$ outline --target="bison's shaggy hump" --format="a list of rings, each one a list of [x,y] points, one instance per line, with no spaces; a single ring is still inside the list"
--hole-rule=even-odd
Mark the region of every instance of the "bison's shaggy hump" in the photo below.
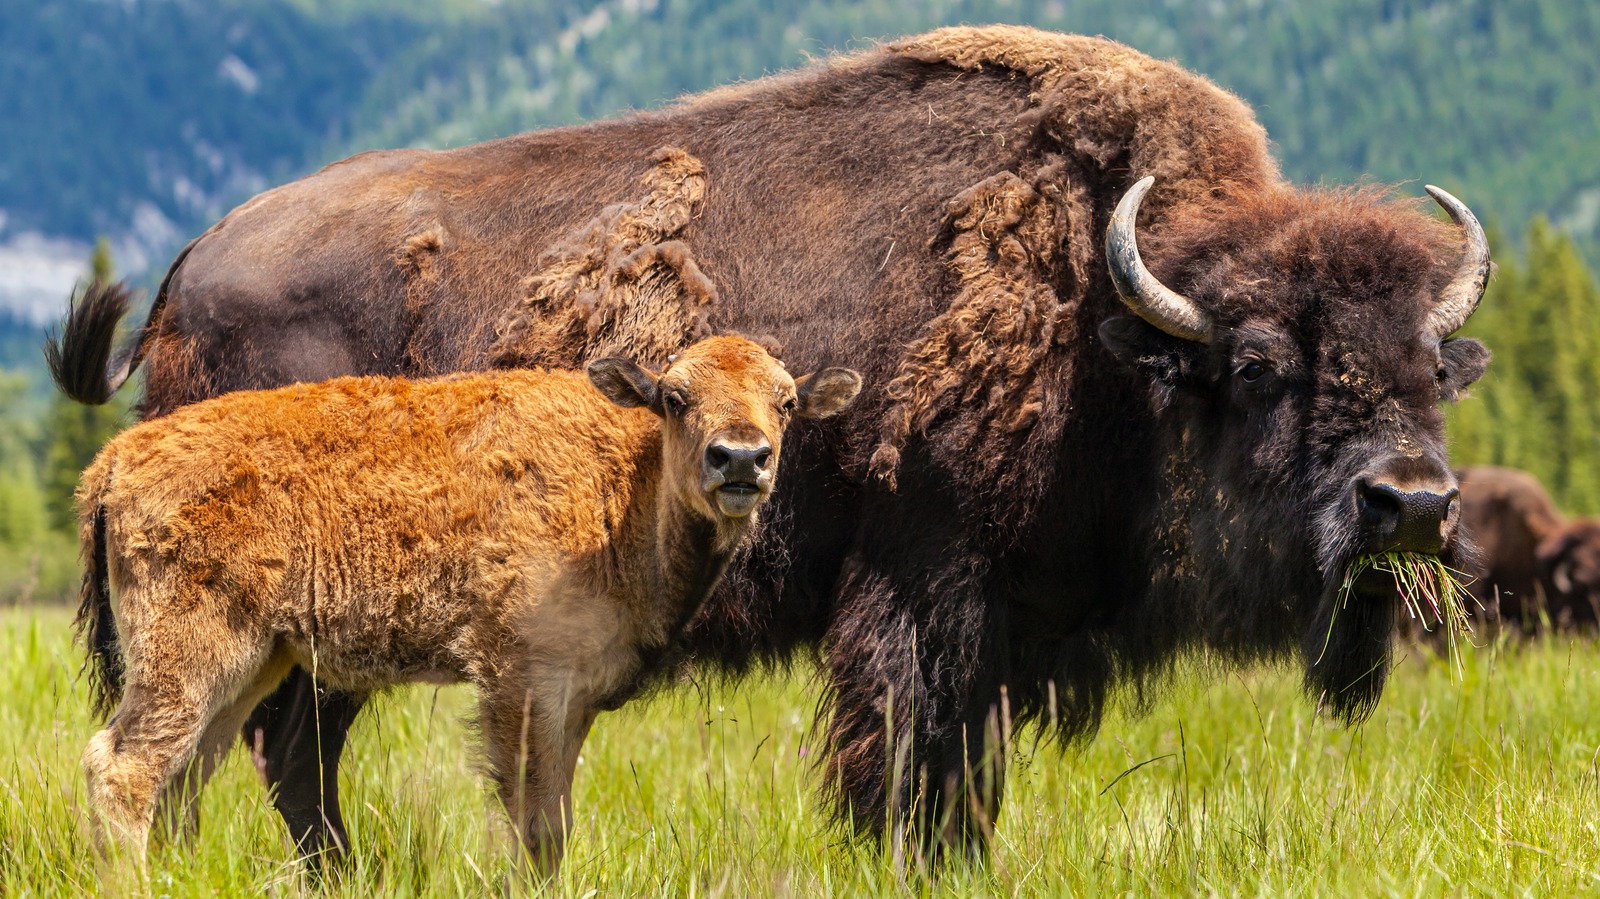
[[[675,239],[698,213],[706,192],[706,171],[699,159],[677,147],[660,149],[641,182],[648,192],[637,202],[611,205],[547,252],[524,283],[525,297],[504,315],[488,355],[496,367],[538,366],[575,367],[584,359],[617,354],[658,365],[679,348],[708,334],[704,313],[717,292],[683,241]]]
[[[960,285],[947,310],[930,323],[901,359],[886,393],[890,400],[868,470],[892,486],[905,439],[960,409],[950,425],[969,446],[979,442],[1008,458],[1018,450],[1044,405],[1039,367],[1054,342],[1073,339],[1071,314],[1097,279],[1096,173],[1119,169],[1155,175],[1166,191],[1157,211],[1177,202],[1224,197],[1243,181],[1254,185],[1279,178],[1262,130],[1241,100],[1201,78],[1107,40],[1001,26],[981,29],[951,28],[888,45],[889,53],[970,70],[1006,68],[1034,81],[1030,96],[1045,139],[1015,172],[1004,171],[964,190],[950,202],[947,263]],[[1058,297],[1055,284],[1070,292]]]

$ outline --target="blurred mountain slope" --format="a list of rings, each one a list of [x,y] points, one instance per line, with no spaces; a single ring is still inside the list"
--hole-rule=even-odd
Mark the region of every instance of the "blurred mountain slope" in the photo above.
[[[1540,213],[1593,251],[1600,207],[1600,4],[1555,0],[1408,2],[1404,0],[1209,0],[1036,0],[906,3],[893,0],[605,0],[599,3],[456,0],[422,8],[363,0],[0,0],[0,306],[25,321],[39,318],[37,296],[59,284],[74,263],[61,247],[86,250],[95,235],[110,236],[124,271],[161,270],[180,244],[248,195],[355,151],[379,146],[453,145],[660,104],[681,94],[802,64],[809,58],[949,23],[1007,21],[1113,37],[1206,74],[1254,103],[1290,176],[1299,181],[1416,180],[1440,183],[1514,235]]]

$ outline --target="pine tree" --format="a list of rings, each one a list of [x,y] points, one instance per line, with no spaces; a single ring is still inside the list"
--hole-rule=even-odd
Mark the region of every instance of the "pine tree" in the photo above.
[[[32,419],[21,410],[27,383],[23,377],[9,373],[0,373],[0,418],[8,422],[8,427],[0,431],[0,546],[23,546],[44,526],[43,499],[37,471],[28,444],[26,427],[16,427]]]
[[[1491,291],[1465,331],[1487,343],[1495,355],[1485,379],[1451,412],[1450,431],[1453,458],[1459,463],[1499,464],[1525,469],[1537,475],[1564,509],[1573,514],[1600,514],[1600,344],[1600,286],[1570,237],[1535,219],[1527,234],[1525,261],[1510,260],[1503,264]]]
[[[105,442],[120,429],[126,416],[126,403],[115,400],[103,406],[82,405],[60,394],[56,394],[46,417],[42,475],[46,511],[49,525],[56,529],[70,532],[75,529],[76,513],[73,498],[80,474]],[[91,261],[90,285],[109,283],[116,276],[108,243],[103,238],[97,242]]]

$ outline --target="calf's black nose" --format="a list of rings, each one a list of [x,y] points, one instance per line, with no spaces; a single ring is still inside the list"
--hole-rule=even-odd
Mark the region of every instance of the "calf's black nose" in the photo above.
[[[1445,545],[1449,526],[1457,514],[1459,490],[1453,485],[1439,485],[1407,490],[1385,480],[1370,481],[1364,480],[1357,485],[1363,535],[1369,552],[1399,551],[1438,554]]]
[[[722,474],[726,482],[755,482],[770,460],[772,447],[766,445],[744,446],[733,446],[714,442],[705,452],[707,467]]]

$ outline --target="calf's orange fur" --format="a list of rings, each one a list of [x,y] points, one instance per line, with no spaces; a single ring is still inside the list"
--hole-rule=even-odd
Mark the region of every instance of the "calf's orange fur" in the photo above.
[[[420,381],[367,377],[225,395],[132,427],[108,444],[84,474],[79,499],[85,561],[84,610],[92,627],[114,621],[122,662],[102,659],[107,705],[121,695],[114,717],[90,742],[83,756],[99,838],[142,858],[160,806],[163,820],[192,822],[193,797],[231,745],[248,712],[297,663],[338,689],[365,692],[412,680],[473,683],[490,774],[532,861],[548,872],[558,864],[569,816],[570,785],[579,749],[597,712],[620,704],[639,684],[714,585],[771,490],[784,427],[792,416],[824,417],[848,405],[860,388],[858,374],[830,368],[796,381],[765,350],[741,338],[717,337],[694,344],[657,376],[623,359],[598,359],[587,374],[522,370]]]

